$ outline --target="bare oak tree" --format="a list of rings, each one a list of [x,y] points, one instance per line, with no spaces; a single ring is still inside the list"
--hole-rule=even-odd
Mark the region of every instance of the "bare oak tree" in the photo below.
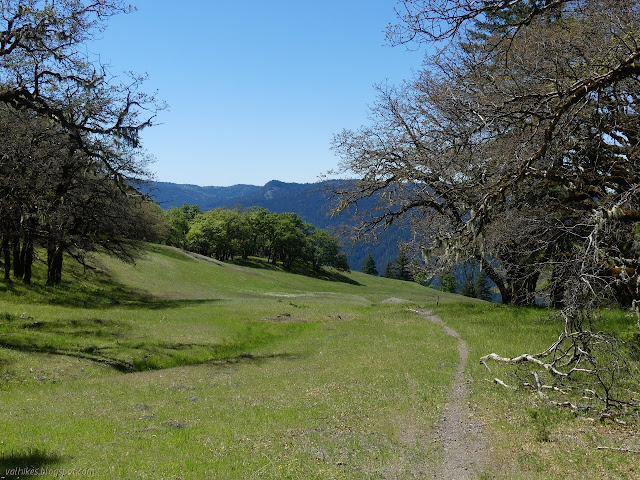
[[[359,178],[336,195],[338,211],[375,196],[379,205],[362,224],[362,231],[374,231],[400,219],[410,219],[415,232],[414,248],[422,254],[430,273],[446,272],[453,264],[475,258],[498,287],[505,303],[530,304],[536,300],[538,279],[549,278],[546,294],[549,303],[562,308],[566,335],[545,355],[522,357],[546,368],[549,364],[540,357],[559,355],[567,368],[557,379],[590,373],[599,378],[601,367],[579,368],[601,339],[588,329],[592,311],[610,300],[631,307],[640,298],[639,255],[636,228],[639,219],[638,192],[640,181],[640,135],[638,103],[640,88],[640,2],[628,0],[506,0],[486,1],[404,0],[398,10],[401,23],[388,29],[389,40],[396,44],[434,42],[439,52],[428,58],[416,78],[399,87],[381,86],[379,100],[372,112],[373,124],[356,131],[345,131],[334,138],[334,149],[343,157],[342,170]],[[622,397],[599,391],[607,407]]]

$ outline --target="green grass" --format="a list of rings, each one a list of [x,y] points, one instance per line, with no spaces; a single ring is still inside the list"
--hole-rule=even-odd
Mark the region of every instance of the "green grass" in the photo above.
[[[438,478],[437,466],[442,454],[434,433],[458,359],[456,341],[437,326],[407,310],[409,306],[431,308],[462,335],[470,349],[468,376],[473,382],[473,401],[480,416],[486,421],[493,459],[483,478],[625,478],[633,478],[634,460],[623,454],[595,451],[592,443],[622,441],[612,425],[593,424],[548,409],[526,392],[511,392],[495,386],[479,358],[492,350],[505,356],[544,349],[557,334],[558,325],[546,320],[544,310],[507,308],[434,291],[415,284],[360,274],[285,272],[256,258],[224,265],[196,260],[168,247],[147,246],[148,253],[129,265],[99,254],[90,261],[98,269],[85,271],[70,263],[66,265],[69,282],[57,288],[0,284],[0,402],[3,412],[0,422],[0,478],[6,469],[21,465],[54,469],[92,469],[92,478],[301,478]],[[631,319],[610,312],[615,328],[624,332]],[[581,455],[588,457],[578,471],[573,462]],[[384,303],[389,298],[403,299],[411,303]],[[34,278],[41,278],[44,266],[40,261]],[[52,474],[37,478],[60,478]]]
[[[542,352],[555,340],[562,329],[562,325],[553,319],[547,310],[535,308],[513,308],[483,303],[469,304],[459,303],[433,309],[447,324],[461,333],[470,349],[468,374],[474,385],[472,399],[482,412],[489,428],[492,445],[492,464],[486,477],[498,480],[527,479],[622,479],[640,478],[636,454],[610,450],[597,450],[601,446],[640,451],[640,438],[637,433],[640,422],[640,412],[632,409],[623,419],[627,424],[600,421],[598,409],[583,415],[575,415],[570,411],[556,408],[526,389],[508,390],[492,382],[496,377],[513,386],[519,385],[515,373],[526,376],[531,368],[516,369],[489,362],[490,373],[478,360],[484,355],[493,352],[503,356]],[[603,311],[595,327],[615,332],[627,331],[635,320],[621,311]]]

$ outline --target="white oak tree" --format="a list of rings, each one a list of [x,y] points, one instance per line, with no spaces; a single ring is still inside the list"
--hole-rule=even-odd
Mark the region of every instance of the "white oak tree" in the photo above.
[[[422,253],[430,273],[445,272],[453,264],[475,258],[498,287],[505,303],[525,304],[534,302],[539,277],[551,278],[546,293],[549,303],[563,308],[566,331],[551,350],[517,361],[537,360],[556,377],[587,375],[602,388],[596,392],[608,407],[623,398],[607,386],[602,378],[613,375],[610,367],[621,363],[602,361],[589,352],[608,349],[612,342],[588,331],[591,312],[605,301],[617,301],[631,307],[640,297],[640,265],[636,226],[640,216],[640,135],[638,103],[640,91],[640,2],[629,0],[404,0],[398,10],[400,22],[387,31],[392,44],[429,43],[439,48],[414,79],[398,87],[380,86],[378,102],[372,110],[372,124],[355,131],[345,131],[334,138],[334,149],[343,157],[342,171],[359,179],[336,195],[338,211],[374,196],[379,203],[362,225],[363,231],[374,231],[400,219],[410,219],[415,233],[415,249]]]

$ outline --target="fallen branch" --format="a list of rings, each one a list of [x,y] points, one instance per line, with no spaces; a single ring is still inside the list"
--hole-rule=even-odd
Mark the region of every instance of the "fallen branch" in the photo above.
[[[584,408],[582,408],[568,401],[564,402],[559,402],[551,401],[552,404],[558,407],[568,407],[572,410],[584,410]]]
[[[494,382],[504,387],[509,389],[516,390],[516,388],[508,385],[501,380],[497,378],[494,378]]]
[[[554,386],[548,385],[542,385],[541,388],[544,389],[552,390],[555,392],[556,392],[560,393],[564,395],[568,395],[569,394],[567,391]]]
[[[545,396],[544,395],[542,391],[542,387],[540,379],[538,374],[534,371],[531,372],[534,377],[536,384],[539,396],[541,397]]]
[[[487,369],[490,372],[488,373],[493,373],[486,362],[482,360],[479,362],[484,365]]]
[[[555,369],[553,365],[545,363],[540,360],[534,356],[530,354],[524,354],[517,357],[509,358],[500,356],[494,353],[492,353],[485,356],[481,357],[480,361],[488,360],[492,360],[504,363],[508,363],[513,364],[527,362],[533,363],[540,366],[558,376],[567,378],[568,374]]]

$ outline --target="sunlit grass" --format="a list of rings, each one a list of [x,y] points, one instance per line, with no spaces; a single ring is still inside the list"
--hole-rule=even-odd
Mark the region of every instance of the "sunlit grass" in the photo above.
[[[14,452],[38,451],[67,468],[93,468],[96,478],[259,478],[384,478],[391,475],[420,479],[428,466],[437,464],[438,446],[428,440],[443,403],[456,361],[455,343],[439,329],[406,310],[406,304],[379,304],[390,296],[417,301],[436,301],[433,292],[417,285],[375,278],[356,273],[318,278],[266,268],[255,258],[251,268],[197,261],[166,247],[152,247],[150,255],[137,259],[135,267],[98,255],[93,263],[110,278],[91,271],[82,278],[82,289],[99,293],[97,305],[83,304],[82,290],[72,285],[55,290],[56,305],[47,304],[44,285],[30,291],[13,284],[14,294],[5,293],[1,326],[0,368],[4,381],[0,399],[11,415],[5,417],[2,459]]]
[[[505,355],[542,351],[556,337],[560,325],[550,320],[545,310],[508,308],[427,289],[416,284],[351,273],[332,272],[319,276],[283,271],[258,258],[230,265],[199,261],[169,247],[149,246],[147,255],[137,258],[134,266],[99,254],[91,260],[95,272],[67,263],[67,284],[51,289],[38,282],[30,289],[16,283],[4,284],[0,299],[0,402],[3,409],[0,466],[20,463],[93,470],[93,478],[319,478],[436,478],[441,453],[434,433],[458,359],[455,339],[408,308],[429,307],[463,336],[470,350],[467,377],[473,381],[473,404],[485,423],[493,462],[483,478],[634,478],[634,463],[622,453],[595,451],[596,445],[626,443],[625,428],[592,422],[551,410],[528,391],[510,391],[491,383],[495,375],[509,382],[507,370],[491,365],[491,373],[478,360],[490,351]],[[604,312],[605,320],[617,331],[625,331],[631,319],[615,312]],[[40,262],[36,278],[42,278],[43,266]]]
[[[490,362],[485,366],[479,362],[480,357],[492,352],[505,356],[542,352],[556,340],[564,325],[548,310],[540,308],[511,308],[484,303],[469,304],[459,303],[434,309],[447,324],[461,333],[470,349],[468,374],[474,383],[472,399],[484,413],[490,433],[494,463],[487,477],[498,480],[527,479],[621,479],[640,478],[635,454],[611,450],[598,450],[598,446],[640,450],[640,439],[637,434],[640,412],[630,410],[624,419],[626,425],[610,422],[600,422],[598,409],[586,415],[576,415],[569,410],[559,409],[536,395],[535,390],[524,388],[510,390],[494,383],[493,378],[499,378],[512,387],[517,387],[529,372],[524,366],[519,369]],[[602,311],[595,328],[616,332],[625,331],[635,321],[623,311]],[[520,378],[513,375],[518,370]]]

